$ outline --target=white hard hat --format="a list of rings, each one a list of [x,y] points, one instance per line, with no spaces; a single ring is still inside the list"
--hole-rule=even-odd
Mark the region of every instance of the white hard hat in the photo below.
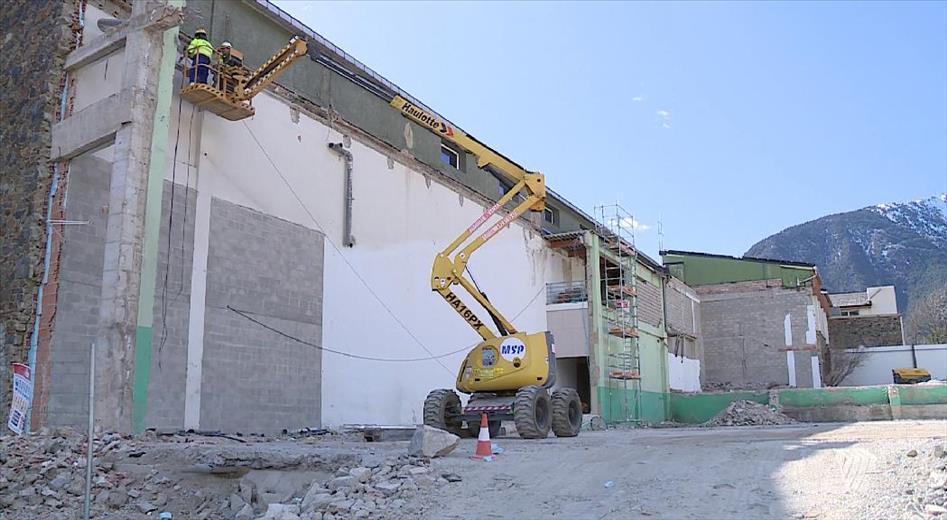
[[[230,48],[233,46],[228,42],[223,42],[221,45],[221,47]]]

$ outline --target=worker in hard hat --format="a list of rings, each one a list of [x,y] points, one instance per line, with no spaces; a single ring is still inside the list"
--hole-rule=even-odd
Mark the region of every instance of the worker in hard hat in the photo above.
[[[189,73],[189,81],[193,83],[200,83],[207,84],[210,70],[211,59],[215,50],[209,41],[206,29],[200,27],[195,33],[186,50],[186,54],[191,60],[191,67]]]
[[[217,51],[220,53],[220,60],[223,65],[230,66],[241,66],[243,61],[241,53],[233,49],[231,43],[226,41],[221,44],[221,48]]]

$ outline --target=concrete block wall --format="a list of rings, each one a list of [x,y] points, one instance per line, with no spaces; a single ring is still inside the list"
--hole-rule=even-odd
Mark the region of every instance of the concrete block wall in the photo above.
[[[773,288],[740,292],[715,290],[716,285],[696,288],[701,300],[701,319],[705,353],[703,384],[708,385],[722,385],[737,388],[766,388],[776,386],[788,386],[790,382],[787,349],[800,349],[790,351],[795,367],[796,387],[812,387],[811,357],[817,354],[817,345],[806,345],[807,309],[811,304],[811,296],[808,290]],[[790,322],[790,334],[786,334],[785,321],[788,314]],[[786,337],[791,335],[791,345],[787,346]]]
[[[63,243],[55,327],[50,342],[48,403],[37,400],[34,404],[45,419],[44,424],[51,426],[78,426],[87,423],[90,347],[96,336],[105,242],[106,214],[104,210],[108,205],[111,164],[107,153],[87,154],[75,159],[71,162],[65,209],[68,220],[89,223],[61,226]]]
[[[282,429],[319,426],[321,415],[321,350],[290,340],[249,321],[230,310],[228,306],[238,309],[275,328],[318,346],[322,339],[323,235],[316,231],[219,199],[212,200],[207,266],[207,283],[200,406],[200,426],[204,429],[275,432]]]

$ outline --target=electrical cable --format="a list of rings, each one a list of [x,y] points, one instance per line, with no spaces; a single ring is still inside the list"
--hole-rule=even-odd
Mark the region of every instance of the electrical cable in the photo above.
[[[179,104],[177,116],[177,124],[174,151],[173,149],[172,168],[171,191],[169,204],[168,233],[165,270],[163,279],[162,298],[161,326],[162,328],[161,337],[157,348],[159,369],[161,365],[161,358],[160,354],[167,340],[167,325],[166,321],[168,306],[168,286],[171,256],[172,227],[173,223],[176,176],[177,159],[181,126],[181,117],[183,105],[183,98],[179,97]]]
[[[412,358],[382,358],[360,355],[333,349],[316,344],[299,338],[267,324],[251,316],[252,312],[237,309],[227,304],[227,309],[248,320],[270,331],[288,339],[320,350],[355,359],[384,362],[416,362],[433,360],[438,361],[442,358],[451,356],[470,349],[481,342],[474,343],[453,351],[436,355],[432,353],[430,357]],[[544,291],[546,287],[542,287],[512,319],[516,319],[529,308],[532,304]]]
[[[318,221],[286,178],[246,122],[242,121],[243,125],[271,165],[295,198],[300,206],[323,234],[326,240],[338,254],[343,261],[357,278],[373,297],[405,332],[424,350],[433,357],[433,352],[397,317],[393,311],[379,296],[355,268],[341,250],[334,242],[324,228]],[[454,373],[438,359],[435,359],[442,368],[452,374]]]

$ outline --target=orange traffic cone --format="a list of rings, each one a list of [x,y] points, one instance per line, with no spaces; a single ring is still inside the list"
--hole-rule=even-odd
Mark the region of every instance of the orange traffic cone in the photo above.
[[[481,418],[481,422],[476,449],[473,459],[484,460],[492,460],[493,454],[492,449],[492,445],[489,433],[489,428],[487,414],[482,412]]]

